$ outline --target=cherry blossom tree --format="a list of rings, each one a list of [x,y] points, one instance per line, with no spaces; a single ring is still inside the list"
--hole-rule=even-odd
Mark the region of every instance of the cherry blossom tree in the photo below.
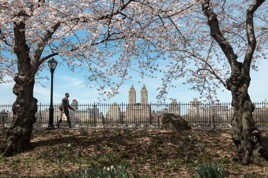
[[[34,124],[36,119],[35,114],[37,110],[37,99],[33,97],[33,90],[36,77],[45,67],[45,63],[49,58],[54,57],[60,58],[61,62],[65,62],[72,68],[86,65],[89,71],[89,80],[94,81],[100,84],[100,92],[105,88],[109,88],[108,95],[112,95],[121,84],[127,79],[129,66],[138,63],[142,66],[150,67],[155,56],[165,56],[165,51],[172,48],[174,42],[179,41],[181,37],[176,35],[170,37],[168,30],[168,26],[158,25],[168,18],[172,22],[171,18],[177,16],[190,8],[194,1],[184,2],[178,3],[174,1],[130,0],[81,0],[77,1],[69,0],[0,0],[0,75],[1,81],[4,81],[8,75],[14,77],[15,85],[12,92],[16,95],[16,100],[12,106],[13,116],[12,126],[8,129],[5,137],[5,141],[1,146],[1,151],[5,155],[11,155],[18,152],[24,151],[29,145]],[[111,80],[111,76],[116,77],[115,81]],[[178,9],[169,9],[172,5]],[[114,55],[118,59],[111,60]],[[140,59],[143,55],[143,61]]]
[[[258,164],[262,162],[264,158],[268,158],[267,150],[265,150],[261,142],[261,133],[257,128],[253,119],[252,114],[255,108],[248,93],[248,89],[250,84],[250,70],[257,70],[258,60],[267,59],[267,43],[268,35],[267,30],[268,20],[268,5],[265,0],[239,1],[219,1],[201,0],[195,7],[189,17],[185,16],[183,23],[180,19],[174,24],[188,23],[179,29],[186,40],[185,45],[180,42],[177,48],[170,52],[171,59],[167,65],[162,80],[162,87],[160,87],[160,96],[166,93],[167,86],[171,86],[172,81],[181,79],[184,76],[187,80],[186,84],[191,85],[192,89],[197,90],[210,101],[215,102],[216,91],[221,86],[231,92],[232,96],[232,105],[234,113],[232,120],[232,138],[237,148],[234,159],[244,164],[254,163]],[[191,17],[191,21],[186,20]]]
[[[250,69],[256,69],[258,60],[266,57],[265,49],[267,45],[267,4],[264,0],[240,1],[217,0],[213,1],[203,0],[176,1],[172,0],[84,0],[75,1],[69,0],[12,0],[8,1],[0,0],[0,45],[0,65],[1,69],[0,77],[7,75],[14,76],[15,84],[13,91],[17,98],[13,105],[14,121],[7,133],[5,142],[2,147],[3,154],[8,155],[25,150],[29,144],[37,108],[37,100],[33,96],[33,89],[36,75],[43,70],[45,61],[52,57],[57,56],[72,67],[87,65],[89,72],[89,80],[96,82],[100,85],[99,90],[105,92],[109,96],[116,94],[118,89],[129,76],[129,69],[136,68],[141,74],[156,77],[151,73],[158,72],[163,74],[163,82],[159,90],[160,96],[165,96],[167,88],[175,81],[185,77],[188,84],[210,100],[216,95],[215,91],[221,85],[232,92],[232,105],[234,109],[234,114],[232,123],[233,139],[237,147],[236,159],[245,164],[252,162],[258,163],[264,155],[264,150],[260,140],[260,132],[256,127],[252,115],[254,108],[247,91],[250,83]],[[10,69],[16,67],[13,73]]]
[[[264,150],[263,146],[260,141],[260,131],[256,127],[255,123],[252,116],[252,112],[254,111],[255,107],[251,100],[249,95],[248,90],[250,83],[250,69],[252,64],[254,52],[256,48],[256,39],[254,31],[254,20],[253,20],[255,11],[263,4],[265,0],[256,0],[250,3],[247,8],[245,15],[246,16],[244,26],[246,35],[245,42],[247,43],[245,46],[245,51],[242,61],[238,61],[238,57],[229,41],[225,38],[220,27],[220,23],[215,12],[214,11],[209,0],[202,1],[202,9],[204,13],[208,20],[208,25],[210,29],[210,34],[217,43],[223,52],[230,66],[231,70],[231,74],[224,84],[227,89],[231,91],[232,95],[232,104],[234,111],[232,122],[232,138],[237,148],[237,154],[235,155],[235,159],[240,161],[244,164],[255,163],[259,163],[263,160],[261,156],[264,156]]]

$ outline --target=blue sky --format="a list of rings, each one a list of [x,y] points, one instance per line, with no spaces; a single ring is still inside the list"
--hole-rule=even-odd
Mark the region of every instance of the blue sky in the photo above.
[[[54,76],[54,104],[60,103],[61,100],[65,92],[70,92],[70,101],[73,99],[77,99],[80,104],[86,104],[90,103],[99,102],[103,103],[103,101],[97,100],[98,94],[95,88],[88,88],[89,81],[87,79],[87,72],[80,69],[78,69],[73,72],[71,72],[67,66],[62,65],[58,65],[55,71]],[[128,91],[132,84],[135,86],[137,98],[137,102],[141,101],[140,100],[140,92],[144,83],[147,86],[149,102],[154,103],[157,101],[156,98],[157,93],[156,88],[160,85],[160,81],[155,80],[150,78],[146,78],[139,83],[138,78],[126,82],[126,84],[122,86],[118,95],[111,99],[106,102],[111,103],[115,102],[120,103],[128,103]],[[249,91],[251,97],[254,102],[258,102],[265,101],[268,97],[268,84],[267,80],[268,68],[268,61],[267,60],[259,62],[259,71],[252,73],[251,78],[252,76],[251,85]],[[34,89],[34,96],[37,98],[39,103],[46,104],[50,103],[50,73],[48,68],[42,72],[42,75],[48,76],[49,80],[42,80],[41,82],[45,87],[41,85],[37,82]],[[189,86],[184,86],[182,85],[178,87],[170,89],[168,92],[168,98],[175,98],[179,102],[183,102],[181,103],[192,101],[194,97],[199,97],[199,94],[195,91],[189,90]],[[12,92],[12,90],[14,83],[10,83],[6,84],[0,84],[0,104],[12,104],[15,100],[15,96]],[[230,92],[226,90],[223,92],[220,91],[218,97],[222,102],[231,102],[231,97]]]

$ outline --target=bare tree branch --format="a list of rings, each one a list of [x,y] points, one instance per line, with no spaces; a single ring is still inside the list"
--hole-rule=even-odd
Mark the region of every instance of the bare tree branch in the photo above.
[[[208,24],[210,28],[210,32],[211,36],[215,39],[221,48],[227,58],[229,63],[231,66],[231,68],[238,65],[237,56],[234,52],[232,47],[228,41],[223,35],[219,27],[219,23],[217,17],[217,16],[213,11],[211,6],[210,5],[210,0],[204,0],[202,3],[202,10],[207,17],[208,21]]]
[[[111,28],[110,26],[112,21],[112,16],[109,18],[108,28],[107,26],[108,30],[107,28],[107,36],[109,37],[110,36]],[[113,0],[112,14],[111,12],[112,15],[114,12],[115,2],[115,0]]]
[[[58,22],[53,26],[51,31],[47,31],[47,32],[41,40],[40,43],[39,43],[34,55],[35,64],[34,64],[35,66],[33,67],[37,67],[45,61],[41,60],[40,59],[40,58],[44,49],[47,44],[47,43],[51,38],[52,36],[60,26],[60,24],[62,23]]]
[[[91,43],[91,46],[95,46],[108,41],[114,41],[122,39],[126,38],[124,37],[126,36],[122,36],[111,38],[115,35],[118,35],[122,33],[112,33],[112,35],[111,33],[109,37],[108,35],[105,39],[95,42]]]
[[[60,26],[60,25],[62,23],[58,22],[53,26],[51,32],[49,29],[38,44],[37,47],[37,49],[35,51],[34,57],[31,62],[33,63],[31,64],[35,71],[37,71],[39,67],[43,62],[49,58],[50,57],[43,57],[41,60],[40,58],[48,42],[51,38],[52,36],[57,30]],[[54,53],[55,54],[51,56],[49,55],[51,57],[57,55]]]
[[[109,14],[104,15],[97,18],[96,20],[100,20],[109,19],[113,16],[118,14],[128,6],[131,2],[136,1],[134,0],[128,0],[127,2],[123,4],[115,11]]]
[[[254,13],[261,5],[265,0],[255,0],[253,4],[251,4],[247,10],[246,21],[246,28],[247,34],[248,46],[244,60],[244,61],[243,65],[245,70],[246,68],[248,73],[249,71],[252,59],[252,57],[256,47],[256,39],[254,31],[253,17]]]
[[[215,77],[226,89],[227,87],[226,83],[222,80],[223,79],[218,76],[220,75],[216,75],[218,74],[213,70],[212,66],[209,65],[209,69],[207,68],[198,69],[197,72],[198,73],[202,71],[207,71]]]
[[[128,0],[125,4],[124,1],[120,1],[120,7],[116,10],[114,10],[115,1],[114,0],[112,12],[105,15],[100,16],[94,19],[96,21],[107,20],[108,18],[110,22],[111,21],[114,15],[115,16],[119,14],[124,15],[122,16],[128,17],[123,13],[122,11],[127,8],[128,5],[132,2],[137,1],[135,0]],[[87,17],[79,17],[75,18],[72,18],[70,21],[78,23],[78,22],[85,23],[92,21],[92,19],[88,19]],[[131,19],[133,18],[127,17],[130,18]]]
[[[218,81],[219,79],[220,84],[221,82],[222,84],[226,89],[227,87],[227,86],[223,79],[222,79],[208,62],[207,59],[208,59],[208,55],[206,59],[204,59],[201,57],[189,51],[185,50],[179,50],[186,53],[193,57],[198,59],[203,62],[206,67],[209,67],[207,68],[198,69],[197,72],[198,73],[203,70],[209,71]],[[209,48],[211,49],[213,47]],[[209,52],[210,53],[210,49]]]
[[[185,46],[187,42],[186,38],[185,38],[181,32],[176,24],[173,20],[172,17],[178,15],[191,8],[192,6],[193,8],[193,4],[192,4],[188,6],[187,7],[176,12],[172,14],[167,15],[168,11],[161,10],[160,13],[158,16],[159,17],[162,24],[163,26],[164,24],[164,23],[163,19],[166,18],[170,21],[175,28],[179,34],[181,36],[183,45]],[[153,8],[149,3],[139,2],[140,3],[143,5],[144,5],[152,9],[153,11]],[[162,17],[160,14],[164,14]]]
[[[186,46],[187,40],[186,39],[181,32],[174,21],[173,22],[172,17],[169,16],[167,17],[172,24],[173,24],[179,34],[182,38],[182,42],[185,48]]]
[[[161,13],[165,13],[166,15],[162,18],[168,18],[172,17],[176,15],[178,15],[187,10],[194,6],[193,4],[192,4],[188,6],[183,9],[181,9],[181,10],[169,15],[167,15],[168,11],[161,11]]]
[[[54,53],[53,53],[44,57],[39,60],[40,61],[40,65],[41,64],[47,60],[48,59],[57,55],[60,55],[58,54],[60,53],[56,52]]]
[[[120,14],[126,18],[127,18],[133,21],[134,19],[133,18],[128,16],[122,12],[118,13]],[[135,22],[141,27],[142,26],[140,22],[138,21]]]

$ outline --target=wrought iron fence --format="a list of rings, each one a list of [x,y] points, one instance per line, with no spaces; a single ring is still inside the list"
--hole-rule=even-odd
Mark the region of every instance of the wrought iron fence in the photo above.
[[[230,103],[210,104],[205,104],[190,102],[192,103],[152,104],[99,104],[81,104],[73,107],[77,110],[73,111],[70,111],[70,116],[73,127],[77,128],[81,127],[98,128],[143,128],[147,127],[154,128],[159,128],[160,122],[158,116],[164,112],[174,113],[178,114],[188,121],[193,128],[207,129],[212,128],[218,129],[219,128],[230,128],[233,111]],[[268,127],[268,103],[264,102],[259,103],[255,103],[256,108],[253,114],[253,117],[258,127],[262,129]],[[49,112],[49,105],[39,104],[36,116],[37,120],[33,127],[44,128],[48,126]],[[0,127],[9,127],[13,119],[12,105],[0,105]],[[56,125],[61,116],[59,108],[59,105],[54,105],[54,125]],[[64,123],[62,124],[64,128]]]

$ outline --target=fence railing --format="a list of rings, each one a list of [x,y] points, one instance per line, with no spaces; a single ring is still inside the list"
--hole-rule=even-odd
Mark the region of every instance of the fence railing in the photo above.
[[[77,128],[81,127],[110,128],[123,128],[127,127],[134,128],[144,128],[142,127],[158,128],[160,124],[159,117],[158,117],[161,113],[166,112],[178,114],[188,121],[192,128],[208,129],[209,128],[230,128],[233,111],[230,103],[210,104],[191,103],[153,104],[117,104],[83,104],[72,106],[77,110],[73,111],[70,111],[70,116],[73,127]],[[253,114],[253,117],[258,128],[268,128],[268,103],[262,102],[260,103],[255,103],[255,110]],[[36,116],[37,120],[33,127],[47,127],[49,118],[49,105],[39,104]],[[13,119],[12,105],[0,105],[0,127],[9,127]],[[59,105],[54,105],[54,125],[56,125],[61,116],[59,108]]]

